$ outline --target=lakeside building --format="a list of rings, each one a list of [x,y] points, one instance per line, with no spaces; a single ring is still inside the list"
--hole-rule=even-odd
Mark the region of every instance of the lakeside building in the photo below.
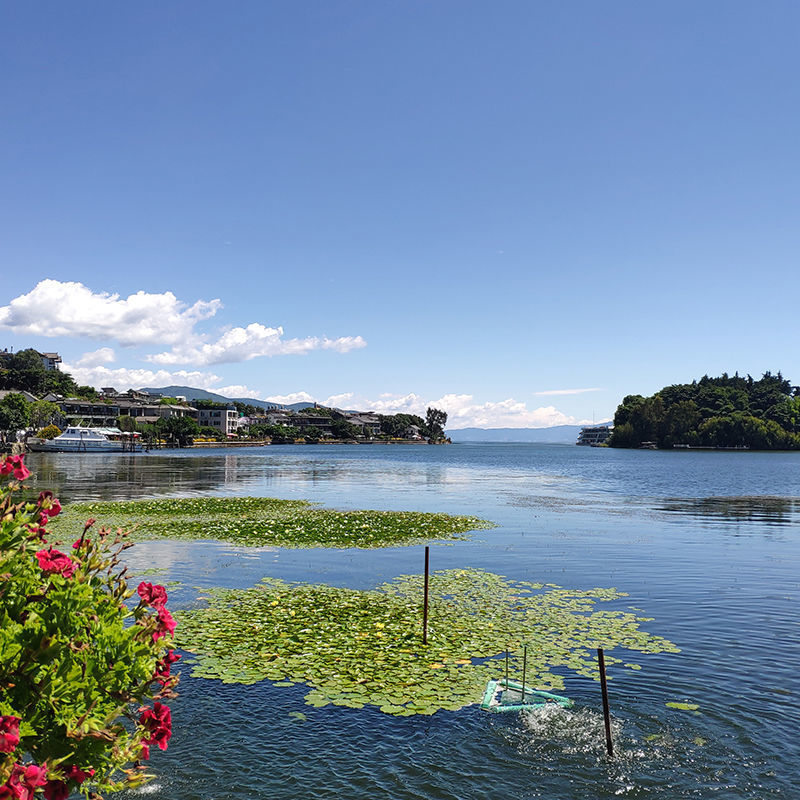
[[[231,405],[224,408],[202,408],[196,409],[196,420],[200,427],[213,427],[225,436],[230,437],[235,436],[238,426],[238,413],[235,407]]]
[[[611,435],[612,427],[608,425],[601,425],[599,426],[593,426],[583,427],[580,432],[576,444],[584,446],[600,446],[606,444]]]

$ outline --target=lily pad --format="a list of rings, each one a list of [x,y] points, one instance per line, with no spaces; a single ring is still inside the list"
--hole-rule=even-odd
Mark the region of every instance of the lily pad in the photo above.
[[[281,581],[269,577],[252,588],[241,590],[219,589],[210,592],[207,607],[181,612],[177,635],[178,645],[197,654],[193,675],[249,684],[266,678],[281,683],[297,682],[308,685],[307,704],[320,707],[331,703],[355,709],[375,704],[382,712],[395,715],[430,714],[442,709],[454,710],[478,701],[489,678],[496,677],[505,664],[497,661],[509,648],[511,674],[517,679],[521,676],[523,642],[528,645],[527,681],[544,689],[562,689],[564,670],[598,680],[595,647],[605,647],[607,663],[622,663],[609,653],[615,646],[643,653],[679,652],[673,643],[639,629],[641,619],[626,611],[596,610],[596,603],[619,599],[624,594],[614,589],[567,590],[514,582],[484,570],[444,570],[431,575],[428,644],[422,645],[422,575],[402,576],[371,591]]]
[[[185,540],[210,539],[248,546],[275,546],[291,548],[327,547],[336,548],[373,548],[419,544],[434,540],[460,540],[469,531],[494,527],[492,523],[475,517],[435,513],[359,510],[345,511],[322,508],[305,501],[252,497],[190,497],[114,502],[73,503],[66,506],[61,514],[51,520],[49,527],[54,535],[66,539],[79,536],[86,518],[96,518],[97,524],[130,531],[132,541],[166,538]]]
[[[698,705],[694,703],[684,702],[670,701],[665,703],[667,707],[675,709],[680,710],[695,712],[699,709]]]

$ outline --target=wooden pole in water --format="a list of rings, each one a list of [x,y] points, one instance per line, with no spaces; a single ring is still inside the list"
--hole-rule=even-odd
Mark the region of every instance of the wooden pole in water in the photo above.
[[[505,689],[508,690],[509,672],[509,654],[508,643],[507,648],[505,656]]]
[[[424,585],[423,621],[423,644],[427,644],[428,638],[428,613],[429,591],[429,546],[425,546]]]
[[[524,705],[525,701],[525,694],[526,674],[527,652],[527,645],[525,643],[523,653],[523,661],[522,682],[521,701]]]
[[[614,756],[611,729],[611,725],[608,696],[603,649],[598,647],[597,651],[598,655],[598,663],[600,676],[603,706],[607,751],[610,758]]]

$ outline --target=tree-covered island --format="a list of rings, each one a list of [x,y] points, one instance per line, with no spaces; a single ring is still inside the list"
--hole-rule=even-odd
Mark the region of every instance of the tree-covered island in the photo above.
[[[775,376],[768,371],[758,380],[725,373],[719,377],[703,377],[690,383],[667,386],[649,397],[628,394],[617,408],[614,419],[614,429],[608,444],[613,447],[635,448],[651,442],[660,448],[695,447],[746,448],[762,450],[800,449],[800,387],[794,386],[778,372]]]

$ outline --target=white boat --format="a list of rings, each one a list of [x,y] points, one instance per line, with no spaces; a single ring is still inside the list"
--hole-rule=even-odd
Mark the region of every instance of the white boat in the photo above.
[[[28,439],[27,448],[32,451],[53,452],[137,452],[141,450],[138,433],[130,433],[124,432],[117,428],[93,428],[75,426],[67,428],[62,434],[50,440],[36,438]]]

